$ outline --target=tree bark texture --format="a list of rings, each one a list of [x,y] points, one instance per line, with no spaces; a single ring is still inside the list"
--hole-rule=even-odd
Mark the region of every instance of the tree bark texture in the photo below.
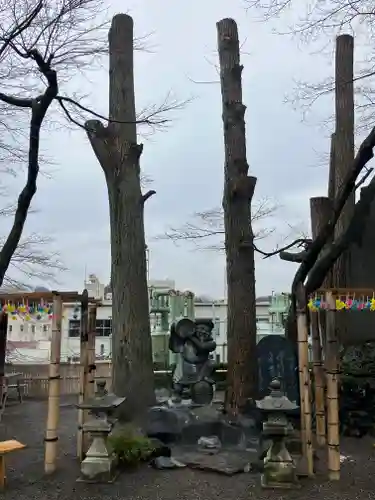
[[[228,299],[227,333],[228,337],[228,373],[226,403],[226,410],[235,416],[245,404],[248,399],[256,397],[258,388],[257,379],[258,373],[256,353],[255,269],[254,264],[253,232],[251,225],[251,203],[257,178],[248,176],[249,167],[247,161],[246,150],[245,122],[244,117],[246,108],[242,102],[242,89],[241,74],[243,68],[240,64],[238,30],[234,19],[223,19],[217,23],[218,45],[223,114],[224,142],[225,155],[223,208],[224,214]]]
[[[331,203],[333,203],[336,195],[335,182],[336,181],[335,176],[335,147],[336,135],[334,132],[331,136],[330,146],[329,169],[328,192],[328,197],[331,201]]]
[[[354,95],[353,76],[354,54],[354,38],[350,35],[345,34],[337,37],[336,42],[335,71],[335,111],[336,123],[335,136],[333,148],[334,160],[333,164],[334,174],[334,181],[335,197],[339,193],[340,189],[347,173],[350,169],[354,158]],[[350,249],[340,256],[335,265],[333,273],[334,279],[333,286],[343,288],[350,286],[351,265]],[[341,235],[346,229],[353,214],[355,202],[355,191],[353,191],[348,198],[335,227],[335,238]]]
[[[334,180],[335,198],[338,194],[347,173],[351,168],[354,156],[354,85],[353,81],[354,73],[354,38],[350,35],[345,34],[337,37],[336,42],[335,67],[335,112],[336,124],[333,145],[331,146],[333,150],[332,167],[334,174]],[[346,251],[342,253],[335,263],[332,272],[332,286],[343,288],[352,286],[352,252],[350,246]],[[339,238],[347,229],[353,215],[355,203],[355,189],[348,198],[335,227],[334,238]],[[331,329],[335,323],[336,337],[340,340],[347,336],[350,326],[343,315],[336,315],[332,320]]]
[[[140,158],[142,151],[142,145],[137,143],[133,58],[133,20],[129,15],[119,14],[113,18],[109,34],[110,67],[109,72],[109,123],[106,128],[101,122],[92,120],[86,123],[87,133],[94,151],[104,171],[108,190],[110,214],[111,246],[111,280],[113,293],[112,316],[113,323],[112,340],[113,388],[116,395],[128,397],[120,414],[124,418],[130,418],[146,409],[155,399],[147,284],[146,251],[144,228],[144,200],[142,196],[140,182]]]

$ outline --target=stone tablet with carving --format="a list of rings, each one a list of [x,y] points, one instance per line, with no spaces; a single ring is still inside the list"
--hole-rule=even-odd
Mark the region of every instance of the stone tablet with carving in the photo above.
[[[282,385],[281,389],[291,401],[299,403],[298,362],[296,352],[292,343],[287,339],[280,335],[267,335],[258,342],[257,347],[259,393],[257,399],[262,399],[270,393],[270,384],[274,378],[278,378]]]

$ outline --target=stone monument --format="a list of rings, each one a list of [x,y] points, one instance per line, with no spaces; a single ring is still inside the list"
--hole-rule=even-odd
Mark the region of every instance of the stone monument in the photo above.
[[[92,442],[81,465],[81,476],[77,481],[90,482],[113,482],[116,476],[116,458],[108,443],[108,437],[116,421],[113,417],[113,412],[124,402],[126,398],[117,396],[106,391],[106,381],[97,382],[97,391],[94,398],[77,405],[78,409],[89,410],[92,415],[92,419],[83,424],[83,431],[91,434]]]
[[[274,335],[267,335],[258,342],[257,347],[259,391],[259,399],[263,398],[270,393],[270,383],[277,377],[282,385],[281,389],[291,401],[298,403],[299,399],[299,389],[298,366],[297,354],[293,343],[286,338],[280,335],[272,334]]]
[[[261,400],[256,402],[258,408],[266,414],[266,419],[263,424],[263,435],[272,442],[264,459],[264,469],[261,479],[262,488],[287,489],[299,487],[296,472],[296,466],[286,446],[286,438],[293,432],[293,428],[287,418],[287,413],[295,411],[298,405],[294,404],[281,392],[281,384],[278,379],[274,379],[271,383],[270,387],[271,391],[270,395]]]
[[[214,380],[211,378],[214,370],[214,364],[210,358],[210,354],[216,349],[216,343],[213,339],[212,332],[214,326],[212,321],[200,320],[193,321],[187,318],[184,318],[171,325],[170,333],[169,348],[173,353],[177,354],[176,365],[173,374],[173,389],[176,395],[180,397],[189,396],[193,403],[203,405],[211,403],[214,393]]]

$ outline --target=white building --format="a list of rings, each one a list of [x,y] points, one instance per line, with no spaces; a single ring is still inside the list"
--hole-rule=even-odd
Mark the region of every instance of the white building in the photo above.
[[[47,318],[40,321],[26,321],[16,316],[9,323],[8,331],[7,358],[10,362],[31,364],[47,363],[49,359],[51,334],[51,320]],[[112,295],[110,286],[104,286],[94,274],[90,274],[84,285],[90,297],[102,300],[97,308],[96,341],[96,354],[98,359],[111,359],[112,311]],[[194,310],[196,319],[211,319],[214,324],[214,335],[217,346],[215,355],[218,362],[226,362],[227,356],[227,302],[223,300],[213,301],[195,301]],[[63,306],[61,361],[79,361],[80,343],[80,304],[69,303]],[[150,313],[150,320],[154,360],[163,366],[169,364],[169,354],[168,350],[169,332],[162,328],[160,317],[157,313]],[[259,330],[258,339],[270,333],[282,333],[282,329],[275,325],[271,325],[269,321],[270,315],[271,296],[257,298],[256,303],[257,325]],[[149,280],[150,296],[153,291],[165,292],[175,289],[175,282],[171,280]]]

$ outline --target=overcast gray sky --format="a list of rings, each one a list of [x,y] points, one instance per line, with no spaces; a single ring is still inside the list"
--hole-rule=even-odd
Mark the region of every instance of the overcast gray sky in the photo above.
[[[316,105],[308,125],[301,123],[301,114],[283,102],[286,94],[292,91],[295,79],[315,80],[330,73],[333,69],[326,59],[298,48],[292,40],[272,34],[272,26],[256,22],[240,0],[192,0],[185,2],[170,0],[131,0],[127,2],[112,0],[110,9],[113,14],[128,8],[135,21],[136,34],[140,36],[153,31],[150,43],[155,47],[153,53],[136,53],[136,99],[138,108],[161,101],[170,90],[179,100],[195,96],[192,103],[174,115],[174,123],[167,132],[159,133],[146,140],[141,162],[143,171],[152,177],[157,195],[147,202],[145,213],[146,237],[150,250],[150,275],[156,279],[170,278],[175,280],[178,288],[220,297],[224,294],[224,256],[217,253],[195,251],[190,244],[175,245],[165,241],[154,241],[153,237],[171,226],[181,225],[195,212],[211,208],[221,203],[223,176],[223,150],[220,85],[196,85],[191,80],[216,80],[216,22],[224,17],[233,17],[238,23],[243,54],[243,98],[246,105],[248,156],[250,174],[258,177],[255,198],[270,197],[283,206],[268,223],[279,228],[270,238],[259,243],[263,249],[270,250],[290,232],[287,223],[308,229],[309,196],[325,195],[328,169],[313,167],[317,162],[316,151],[328,151],[327,131],[316,125],[321,117],[331,113],[329,100]],[[68,271],[59,277],[59,288],[64,289],[82,289],[85,270],[97,274],[102,281],[108,282],[110,273],[109,224],[107,192],[103,173],[82,130],[57,130],[42,136],[44,147],[56,162],[52,179],[41,178],[34,205],[40,212],[28,219],[26,232],[36,231],[53,236]],[[288,291],[295,268],[293,264],[281,263],[277,257],[266,261],[256,258],[256,285],[258,294]],[[103,113],[107,110],[108,90],[107,71],[103,69],[84,78],[79,75],[73,78],[72,85],[90,96],[87,102]]]

